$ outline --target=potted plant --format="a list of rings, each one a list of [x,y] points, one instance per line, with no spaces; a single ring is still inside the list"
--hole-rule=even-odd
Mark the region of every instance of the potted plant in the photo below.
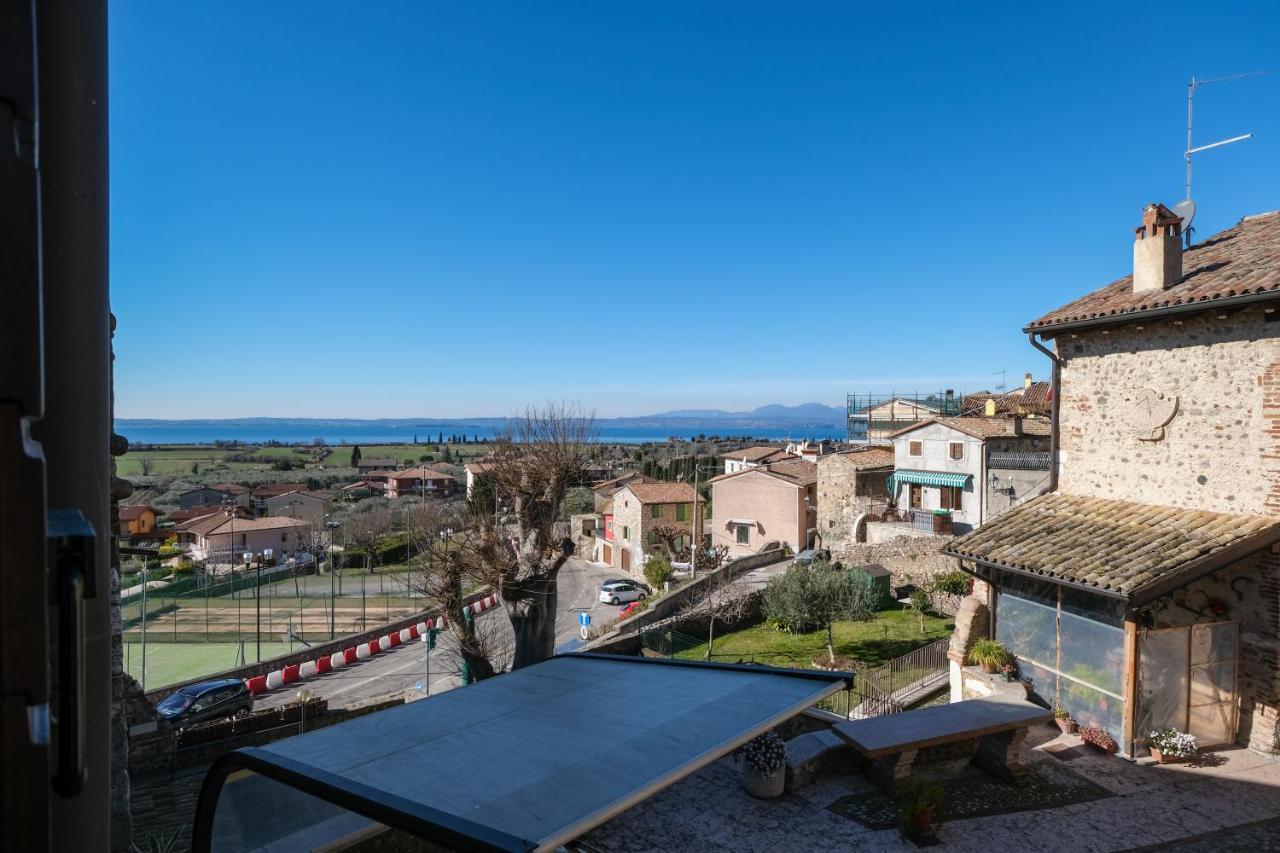
[[[783,793],[785,786],[785,743],[779,735],[772,731],[761,735],[748,742],[743,751],[745,760],[743,776],[744,787],[747,792],[759,798],[776,798]]]
[[[1016,663],[1010,660],[1003,664],[1001,671],[1007,683],[1011,683],[1018,680],[1018,669]]]
[[[1119,749],[1116,741],[1104,730],[1096,726],[1086,726],[1079,729],[1079,735],[1084,742],[1108,754],[1114,754]]]
[[[1061,707],[1054,708],[1054,721],[1061,731],[1068,734],[1077,732],[1078,728],[1078,724],[1071,716],[1067,710]]]
[[[900,783],[895,793],[898,809],[898,816],[904,832],[912,841],[931,841],[936,835],[936,830],[933,824],[933,819],[942,797],[942,789],[936,783]]]
[[[998,668],[1009,662],[1010,656],[1006,648],[1000,643],[992,639],[982,638],[974,642],[967,653],[969,661],[980,666],[983,672],[992,674],[996,672]]]
[[[1180,761],[1196,754],[1198,748],[1196,738],[1188,733],[1184,733],[1172,728],[1151,732],[1149,739],[1149,748],[1152,756],[1158,763],[1162,764]]]

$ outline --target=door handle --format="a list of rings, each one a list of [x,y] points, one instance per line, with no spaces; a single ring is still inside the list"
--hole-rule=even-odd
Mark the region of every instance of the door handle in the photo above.
[[[87,776],[84,764],[84,599],[95,595],[94,570],[95,533],[79,509],[52,510],[48,513],[47,532],[52,572],[51,603],[56,609],[57,635],[56,766],[53,781],[54,791],[64,798],[73,798],[79,795]]]

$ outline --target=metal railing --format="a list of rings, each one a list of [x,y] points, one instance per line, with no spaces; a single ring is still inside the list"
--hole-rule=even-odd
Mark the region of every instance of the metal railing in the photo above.
[[[948,636],[935,641],[863,674],[861,680],[871,688],[901,704],[910,704],[910,700],[914,695],[930,690],[949,677],[949,662],[947,656],[950,640]]]

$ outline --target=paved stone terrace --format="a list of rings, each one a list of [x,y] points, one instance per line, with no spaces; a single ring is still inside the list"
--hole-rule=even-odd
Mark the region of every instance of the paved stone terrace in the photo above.
[[[1280,851],[1280,759],[1235,747],[1212,752],[1200,765],[1133,763],[1103,755],[1081,744],[1077,736],[1057,736],[1048,727],[1036,727],[1029,736],[1031,762],[1049,772],[1062,766],[1106,789],[1115,796],[1073,805],[943,822],[939,826],[940,850],[980,853],[998,850],[1048,851],[1129,851],[1169,848],[1185,851]],[[742,791],[739,767],[726,758],[626,812],[584,837],[577,849],[588,851],[699,851],[722,853],[745,851],[908,851],[917,849],[895,829],[874,830],[827,810],[829,805],[843,797],[875,791],[862,775],[844,775],[823,779],[773,801],[759,801]]]

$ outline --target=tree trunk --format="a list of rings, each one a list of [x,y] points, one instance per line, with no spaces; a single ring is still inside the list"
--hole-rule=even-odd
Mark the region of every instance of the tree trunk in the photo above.
[[[714,616],[709,617],[708,636],[708,643],[707,647],[706,660],[709,661],[712,659],[713,644],[714,638]]]
[[[515,639],[513,669],[517,669],[544,661],[555,654],[555,635],[558,594],[556,580],[545,576],[530,579],[521,584],[523,595],[507,608]]]
[[[835,655],[834,655],[833,632],[833,624],[829,622],[826,627],[827,645],[829,656],[829,663],[834,666]]]

